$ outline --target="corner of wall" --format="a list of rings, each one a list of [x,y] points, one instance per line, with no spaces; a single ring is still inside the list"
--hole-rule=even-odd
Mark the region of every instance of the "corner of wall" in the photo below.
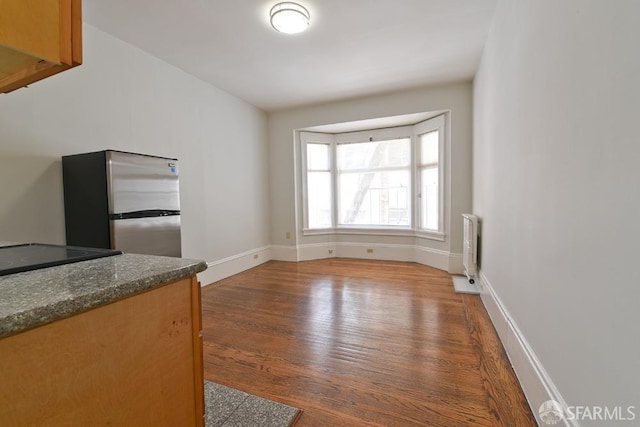
[[[273,260],[293,262],[298,262],[298,250],[297,246],[293,245],[271,245],[271,256]]]
[[[448,258],[448,264],[447,273],[454,275],[464,275],[463,257],[462,253],[456,253],[450,252]]]

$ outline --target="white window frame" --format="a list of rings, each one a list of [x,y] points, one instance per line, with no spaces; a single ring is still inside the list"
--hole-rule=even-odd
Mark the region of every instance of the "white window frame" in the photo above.
[[[445,240],[445,214],[446,171],[447,165],[445,156],[448,138],[446,123],[447,119],[445,113],[413,125],[398,127],[332,134],[304,131],[298,131],[301,165],[301,187],[303,225],[302,234],[306,236],[333,234],[342,234],[400,236],[412,236],[441,241]],[[410,212],[411,217],[410,226],[359,226],[355,225],[343,226],[338,226],[337,149],[338,144],[410,138],[412,158],[410,164],[411,181],[410,198],[411,205]],[[307,166],[307,151],[305,146],[309,143],[329,144],[332,193],[331,201],[332,221],[332,227],[309,229],[308,214]],[[418,164],[420,152],[419,136],[437,129],[439,133],[438,149],[439,187],[439,202],[438,231],[420,228],[420,203],[418,192],[420,188],[420,170]]]
[[[414,226],[418,236],[440,240],[444,240],[445,235],[444,230],[445,225],[444,221],[445,189],[445,172],[446,128],[445,115],[443,114],[416,124],[414,128],[415,146],[414,157],[415,165],[414,169],[416,185],[415,202],[414,206],[415,216],[415,222]],[[438,187],[439,192],[438,211],[438,230],[424,229],[420,223],[422,216],[419,190],[422,186],[420,180],[420,174],[421,168],[419,164],[419,159],[421,158],[419,137],[432,131],[438,131]]]
[[[334,135],[330,134],[311,132],[300,132],[302,175],[302,203],[304,223],[303,228],[303,232],[312,231],[316,234],[325,234],[334,230],[336,226],[336,219],[335,193],[336,189],[335,176],[335,142]],[[307,152],[306,148],[307,144],[324,144],[329,145],[329,164],[331,180],[331,189],[332,193],[330,202],[331,204],[331,227],[327,228],[309,228],[308,201],[307,176]]]

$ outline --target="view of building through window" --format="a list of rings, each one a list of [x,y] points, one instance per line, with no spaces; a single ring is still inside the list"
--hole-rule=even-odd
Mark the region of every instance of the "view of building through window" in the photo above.
[[[410,171],[410,138],[385,141],[337,144],[337,181],[339,225],[396,225],[411,226],[410,197],[411,176]]]

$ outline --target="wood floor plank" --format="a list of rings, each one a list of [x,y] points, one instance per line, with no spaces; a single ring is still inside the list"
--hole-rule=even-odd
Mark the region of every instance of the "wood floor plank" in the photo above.
[[[485,388],[487,392],[489,408],[502,425],[535,426],[535,421],[525,425],[521,419],[523,413],[531,413],[530,408],[521,390],[515,374],[509,362],[505,351],[492,324],[479,296],[475,295],[461,295],[463,302],[471,336],[480,358],[480,366]],[[532,413],[529,418],[533,419]]]
[[[450,276],[443,271],[412,263],[343,259],[330,259],[293,263],[272,261],[204,288],[202,292],[205,378],[240,390],[304,409],[296,426],[497,426],[526,426],[535,424],[512,370],[479,299],[467,301],[454,292]]]

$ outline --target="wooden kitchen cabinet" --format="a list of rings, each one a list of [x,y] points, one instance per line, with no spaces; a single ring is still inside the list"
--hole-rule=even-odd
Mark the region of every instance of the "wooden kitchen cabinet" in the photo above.
[[[81,0],[0,0],[0,93],[7,93],[78,65],[82,64],[82,25]]]
[[[0,404],[1,424],[13,426],[57,425],[90,426],[104,425],[121,426],[203,426],[204,400],[201,325],[200,286],[194,276],[45,325],[0,340]]]

